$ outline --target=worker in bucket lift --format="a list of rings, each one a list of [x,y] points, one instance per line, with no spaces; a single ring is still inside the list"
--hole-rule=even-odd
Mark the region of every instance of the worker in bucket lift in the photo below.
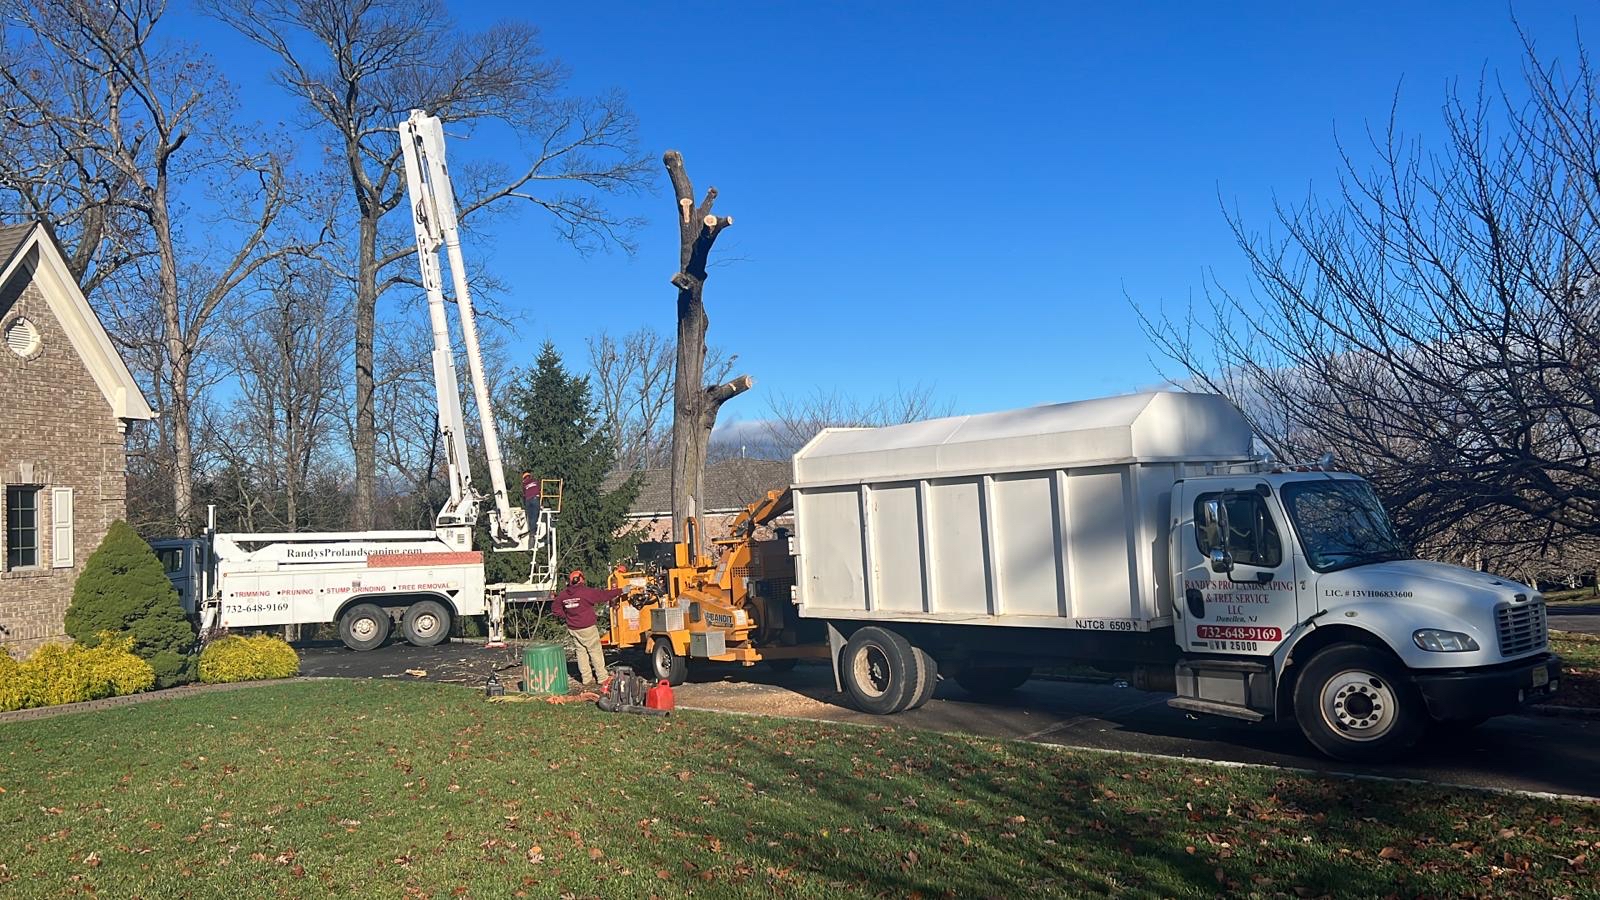
[[[612,601],[623,593],[622,589],[604,590],[587,586],[582,570],[573,570],[568,577],[568,584],[552,599],[552,614],[566,624],[576,653],[581,680],[585,685],[596,684],[606,671],[595,609]]]
[[[528,472],[523,472],[521,477],[523,502],[528,521],[531,526],[538,521],[541,501],[541,484],[539,479],[535,478]]]

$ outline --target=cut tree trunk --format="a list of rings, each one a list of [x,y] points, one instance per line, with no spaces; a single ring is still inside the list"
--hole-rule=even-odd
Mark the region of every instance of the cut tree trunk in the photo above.
[[[744,374],[722,385],[704,385],[705,338],[709,323],[702,297],[709,254],[718,234],[733,223],[732,217],[717,217],[711,213],[717,193],[715,187],[709,188],[697,208],[692,184],[685,170],[681,154],[672,149],[662,157],[676,195],[680,233],[680,270],[670,279],[677,290],[677,343],[671,473],[673,532],[675,542],[685,540],[685,517],[701,515],[704,494],[704,468],[710,439],[721,404],[752,387],[753,379]]]

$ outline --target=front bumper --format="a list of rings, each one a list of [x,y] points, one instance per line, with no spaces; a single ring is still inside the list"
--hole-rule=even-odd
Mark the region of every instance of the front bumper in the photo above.
[[[1422,693],[1431,717],[1442,721],[1478,719],[1515,712],[1530,703],[1550,698],[1557,689],[1561,672],[1561,659],[1554,654],[1548,653],[1497,666],[1472,669],[1429,671],[1412,670],[1414,681]],[[1537,670],[1542,670],[1546,683],[1535,685]]]

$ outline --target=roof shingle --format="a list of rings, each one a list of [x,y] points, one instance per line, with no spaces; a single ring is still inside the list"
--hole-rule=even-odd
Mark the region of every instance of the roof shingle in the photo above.
[[[25,240],[37,223],[29,223],[0,226],[0,270],[4,269],[10,262],[13,255]]]
[[[710,464],[705,468],[706,513],[741,509],[761,498],[767,491],[789,486],[792,482],[792,468],[789,460],[734,458]],[[671,515],[671,471],[668,467],[640,470],[643,480],[639,494],[629,509],[630,516]],[[602,491],[616,491],[634,472],[618,471],[608,475],[602,485]]]

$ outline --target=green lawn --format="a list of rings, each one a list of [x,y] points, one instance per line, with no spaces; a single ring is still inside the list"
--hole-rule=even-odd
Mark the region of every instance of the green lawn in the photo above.
[[[88,892],[106,896],[606,896],[1015,896],[1120,894],[1155,897],[1258,893],[1262,896],[1595,896],[1600,890],[1600,808],[1446,790],[1144,761],[926,733],[686,713],[663,721],[539,703],[491,704],[461,687],[386,682],[302,682],[0,726],[0,895],[28,897]]]
[[[1552,632],[1550,638],[1550,648],[1563,658],[1563,683],[1553,703],[1565,705],[1600,708],[1600,636],[1574,633]]]

